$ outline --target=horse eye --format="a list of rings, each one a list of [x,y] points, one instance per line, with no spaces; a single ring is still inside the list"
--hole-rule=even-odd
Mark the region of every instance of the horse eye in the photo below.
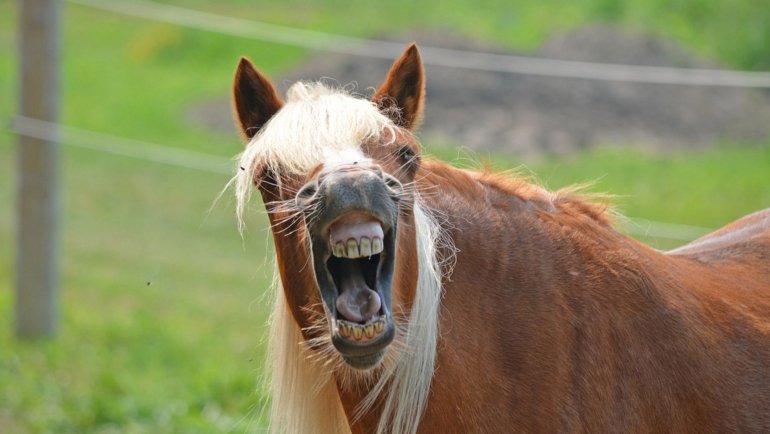
[[[397,152],[398,156],[406,162],[412,162],[414,159],[416,155],[414,151],[410,146],[406,145],[402,145]]]

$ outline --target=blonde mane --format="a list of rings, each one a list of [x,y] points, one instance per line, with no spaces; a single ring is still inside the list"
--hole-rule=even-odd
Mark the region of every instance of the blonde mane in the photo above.
[[[332,348],[328,333],[317,342],[307,343],[286,302],[277,268],[273,284],[274,303],[270,323],[268,353],[269,390],[271,395],[270,426],[272,432],[291,433],[337,433],[350,432],[349,424],[341,403],[337,388],[366,384],[370,391],[356,409],[358,417],[377,404],[383,406],[376,433],[415,433],[427,402],[436,360],[440,304],[443,278],[439,248],[445,245],[447,253],[454,251],[433,214],[415,193],[414,220],[418,258],[418,279],[415,299],[410,312],[393,318],[398,332],[380,367],[369,371],[357,371],[344,364]],[[239,158],[241,170],[235,178],[238,219],[242,223],[242,214],[251,192],[254,171],[266,166],[287,173],[308,172],[333,153],[359,149],[362,142],[380,136],[384,130],[391,130],[390,138],[396,126],[370,102],[320,84],[297,83],[289,90],[287,103],[252,140]]]

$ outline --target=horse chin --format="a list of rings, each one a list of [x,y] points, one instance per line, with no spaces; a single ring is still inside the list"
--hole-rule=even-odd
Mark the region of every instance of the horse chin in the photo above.
[[[355,369],[362,370],[369,370],[377,367],[384,357],[386,351],[384,350],[372,354],[359,357],[342,355],[343,360],[350,366]]]

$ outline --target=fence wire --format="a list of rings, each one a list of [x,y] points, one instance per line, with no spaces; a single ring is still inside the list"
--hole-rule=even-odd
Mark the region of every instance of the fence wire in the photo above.
[[[213,173],[233,175],[235,164],[233,160],[219,156],[192,151],[86,130],[26,117],[16,116],[13,120],[11,130],[17,134],[101,152],[184,168]]]
[[[512,73],[548,77],[675,85],[737,87],[770,88],[770,72],[643,66],[565,60],[420,46],[424,64],[438,66],[485,71]],[[71,3],[120,14],[168,23],[193,29],[322,51],[356,55],[374,58],[394,59],[402,53],[405,47],[402,43],[353,37],[271,24],[226,16],[170,5],[141,0],[67,0]]]
[[[218,174],[233,175],[237,166],[232,159],[216,155],[196,152],[168,146],[111,135],[20,116],[15,116],[10,130],[16,134],[55,142],[80,148],[182,168]],[[713,229],[702,227],[654,221],[640,218],[626,217],[619,224],[623,232],[633,236],[640,236],[680,241],[690,241],[711,231]]]

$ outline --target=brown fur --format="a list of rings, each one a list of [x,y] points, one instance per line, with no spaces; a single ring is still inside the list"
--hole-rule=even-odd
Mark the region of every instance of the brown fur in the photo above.
[[[459,254],[442,302],[440,351],[429,404],[420,427],[420,432],[736,432],[761,432],[770,429],[770,218],[770,210],[743,219],[713,236],[723,240],[715,250],[707,247],[712,236],[670,254],[660,253],[613,231],[596,212],[601,208],[566,197],[551,202],[521,186],[514,180],[489,182],[488,175],[472,175],[435,163],[419,175],[424,189],[441,193],[428,196],[429,205],[446,213]]]

